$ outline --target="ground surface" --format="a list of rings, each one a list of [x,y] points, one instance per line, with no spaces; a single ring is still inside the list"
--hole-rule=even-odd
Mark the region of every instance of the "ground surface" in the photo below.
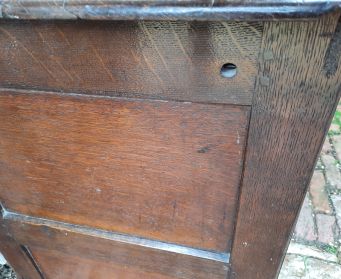
[[[339,106],[336,112],[334,119],[323,147],[311,182],[310,187],[304,202],[296,226],[295,231],[280,273],[279,279],[341,279],[341,161],[341,106]],[[15,276],[8,265],[4,264],[4,260],[0,258],[0,279],[15,279]]]
[[[13,271],[14,270],[11,270],[10,266],[6,265],[0,265],[0,278],[3,279],[15,279],[16,277]]]

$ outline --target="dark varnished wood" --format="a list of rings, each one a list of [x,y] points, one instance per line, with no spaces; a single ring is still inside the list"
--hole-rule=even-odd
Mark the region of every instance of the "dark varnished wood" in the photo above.
[[[303,19],[317,17],[340,9],[341,4],[339,0],[329,0],[331,1],[299,0],[294,1],[288,0],[165,0],[139,0],[135,1],[117,0],[106,0],[102,1],[90,0],[42,0],[38,1],[26,0],[0,0],[0,17],[20,19],[76,19],[127,20],[147,20],[226,20],[256,20]]]
[[[340,1],[209,0],[59,1],[0,0],[0,47],[0,181],[0,200],[3,210],[0,231],[1,249],[19,274],[26,279],[143,278],[172,279],[273,279],[277,276],[291,231],[307,188],[316,158],[340,95],[340,80],[341,24],[337,24]],[[220,77],[220,68],[225,63],[236,63],[237,74],[232,80]],[[279,19],[308,19],[312,21],[300,22],[273,22]],[[260,23],[217,21],[223,19],[266,21]],[[68,21],[28,21],[19,19],[68,19]],[[136,19],[156,19],[160,21],[140,21]],[[132,21],[109,21],[114,19],[136,20]]]
[[[99,278],[103,279],[108,278],[118,279],[123,278],[157,278],[168,279],[173,278],[190,279],[194,278],[203,279],[209,278],[216,279],[226,279],[229,264],[221,262],[174,252],[167,252],[154,248],[148,248],[141,245],[135,245],[113,240],[92,229],[92,233],[75,231],[72,225],[53,226],[36,218],[25,219],[25,216],[13,217],[11,213],[5,213],[3,222],[9,232],[29,253],[40,272],[40,277],[29,276],[24,278],[35,279],[56,278],[79,278],[86,279]]]
[[[66,92],[144,98],[237,104],[247,105],[251,103],[257,69],[257,60],[261,42],[262,24],[258,23],[210,22],[212,23],[167,22],[60,22],[2,21],[0,27],[0,87],[6,87],[40,89]],[[233,79],[223,78],[220,74],[221,67],[226,63],[236,63],[239,72]]]
[[[14,269],[16,273],[17,279],[39,279],[39,272],[35,268],[31,261],[27,256],[20,246],[9,232],[1,217],[0,218],[1,225],[0,230],[0,250],[1,252],[9,262]]]
[[[232,271],[231,278],[242,279],[271,279],[277,277],[290,235],[308,186],[320,148],[327,131],[340,95],[340,48],[334,43],[341,39],[340,27],[336,29],[338,14],[314,22],[300,23],[296,22],[284,23],[269,23],[265,25],[259,76],[257,82],[251,118],[244,172],[234,243],[232,251]],[[330,54],[334,59],[331,64]]]
[[[119,264],[114,264],[110,261],[106,261],[90,259],[80,256],[59,252],[55,250],[49,250],[38,248],[34,248],[33,251],[34,256],[42,267],[44,267],[44,274],[49,278],[59,279],[70,278],[77,278],[90,279],[94,278],[109,279],[119,279],[123,278],[132,279],[138,278],[145,279],[168,279],[175,278],[177,277],[164,275],[153,271],[151,272],[142,271],[134,266],[130,266]],[[206,276],[210,276],[207,273]]]
[[[231,242],[247,126],[249,108],[224,105],[208,105],[191,103],[103,98],[49,93],[9,91],[1,90],[0,95],[0,163],[0,200],[6,208],[30,215],[44,217],[157,239],[211,250],[226,251]]]
[[[55,228],[59,230],[70,231],[74,233],[83,234],[94,237],[106,239],[135,246],[139,246],[152,249],[156,249],[162,251],[180,254],[205,259],[226,263],[229,263],[229,253],[221,252],[209,251],[176,244],[149,239],[132,235],[113,232],[99,229],[95,229],[91,227],[57,221],[56,220],[30,216],[15,212],[9,211],[2,206],[2,215],[3,219],[16,221],[18,223],[27,223],[40,226]]]

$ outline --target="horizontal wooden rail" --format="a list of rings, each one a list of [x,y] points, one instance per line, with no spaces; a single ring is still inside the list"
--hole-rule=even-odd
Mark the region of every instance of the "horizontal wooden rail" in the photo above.
[[[124,234],[120,234],[113,232],[91,228],[89,227],[71,224],[47,219],[30,216],[6,210],[3,206],[1,206],[2,218],[5,220],[9,220],[32,225],[45,226],[54,229],[66,231],[94,237],[102,239],[105,239],[127,244],[135,245],[158,250],[190,256],[205,259],[216,261],[224,263],[229,263],[230,253],[221,253],[193,248],[149,239]]]

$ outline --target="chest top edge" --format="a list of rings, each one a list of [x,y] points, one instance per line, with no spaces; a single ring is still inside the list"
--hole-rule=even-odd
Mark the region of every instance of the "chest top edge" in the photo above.
[[[42,0],[38,1],[26,0],[17,1],[11,0],[0,0],[0,18],[21,19],[40,19],[49,20],[53,19],[64,20],[68,19],[74,20],[78,19],[89,20],[183,20],[190,21],[194,20],[211,21],[231,20],[236,21],[302,20],[312,19],[341,9],[341,0],[335,0],[328,1],[320,0],[310,0],[306,1],[300,0],[165,0],[111,0],[99,1],[87,0],[83,1],[67,0]]]

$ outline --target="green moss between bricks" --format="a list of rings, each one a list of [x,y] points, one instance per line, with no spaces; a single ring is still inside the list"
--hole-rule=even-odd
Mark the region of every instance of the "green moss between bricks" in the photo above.
[[[326,252],[327,252],[331,254],[337,255],[338,251],[337,247],[330,245],[323,245],[321,248]]]

